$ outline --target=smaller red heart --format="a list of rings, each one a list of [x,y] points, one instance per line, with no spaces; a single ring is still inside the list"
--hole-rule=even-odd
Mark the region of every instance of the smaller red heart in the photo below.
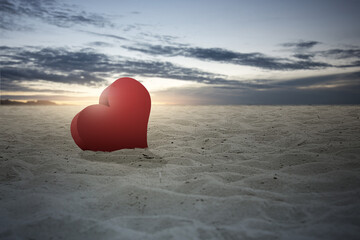
[[[99,104],[88,106],[77,114],[73,119],[71,125],[71,133],[75,142],[82,150],[103,151],[113,151],[128,148],[147,148],[147,128],[151,105],[150,95],[144,86],[136,80],[131,78],[119,78],[102,92],[99,100]]]

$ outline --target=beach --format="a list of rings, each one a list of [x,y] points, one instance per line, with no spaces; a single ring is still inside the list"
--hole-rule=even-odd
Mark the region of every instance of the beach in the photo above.
[[[72,119],[84,106],[0,106],[1,131],[0,144],[0,239],[296,239],[360,239],[360,106],[180,106],[152,105],[148,128],[148,149],[127,149],[111,152],[81,151],[71,138],[70,125]]]

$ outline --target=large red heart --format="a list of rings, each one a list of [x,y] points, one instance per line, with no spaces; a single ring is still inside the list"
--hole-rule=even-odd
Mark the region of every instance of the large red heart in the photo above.
[[[147,148],[147,128],[151,105],[150,95],[144,86],[136,80],[131,78],[119,78],[102,92],[99,100],[99,104],[88,106],[77,114],[73,119],[71,125],[71,133],[75,142],[82,150],[103,151],[112,151],[127,148]]]

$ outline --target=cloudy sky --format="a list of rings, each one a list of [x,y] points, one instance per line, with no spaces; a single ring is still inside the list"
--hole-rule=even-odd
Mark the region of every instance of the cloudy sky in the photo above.
[[[149,1],[99,0],[0,0],[1,56],[1,98],[21,100],[46,99],[60,103],[87,104],[97,103],[99,95],[108,84],[121,77],[132,77],[142,82],[150,92],[153,103],[168,104],[360,104],[360,1],[352,0],[262,0],[216,0]]]

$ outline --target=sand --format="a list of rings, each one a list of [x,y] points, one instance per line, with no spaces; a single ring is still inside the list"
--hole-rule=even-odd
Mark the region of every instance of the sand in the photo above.
[[[109,153],[81,151],[72,140],[69,129],[72,118],[83,107],[75,106],[1,106],[0,169],[0,239],[331,239],[360,239],[360,106],[153,106],[150,118],[148,136],[149,149],[128,149]]]

